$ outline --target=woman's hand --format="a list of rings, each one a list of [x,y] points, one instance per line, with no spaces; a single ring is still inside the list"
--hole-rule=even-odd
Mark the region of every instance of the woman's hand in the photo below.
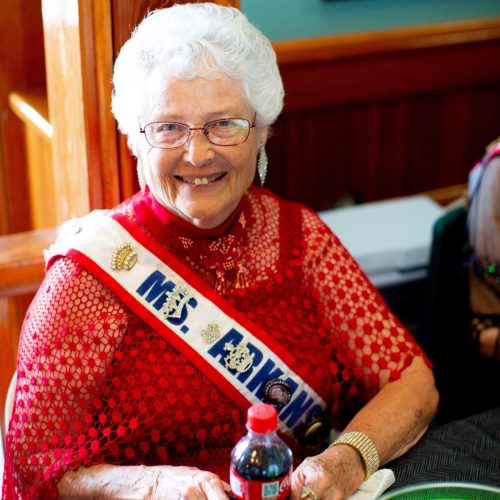
[[[229,485],[223,481],[215,474],[192,467],[180,466],[175,467],[158,467],[159,473],[157,484],[151,495],[151,499],[180,500],[227,500],[230,489]]]
[[[76,472],[68,471],[58,484],[59,497],[75,499],[84,498],[115,499],[183,500],[227,500],[230,487],[216,475],[193,467],[179,466],[121,466],[102,464],[88,468],[80,467]]]
[[[372,440],[378,452],[381,465],[399,457],[407,451],[421,438],[434,415],[438,404],[438,394],[434,385],[434,378],[431,370],[421,357],[416,357],[397,380],[391,382],[385,380],[381,389],[354,417],[343,432],[357,431],[366,433]],[[360,454],[349,445],[339,444],[328,449],[316,456],[307,458],[295,471],[292,478],[292,500],[300,500],[303,487],[309,487],[309,495],[302,500],[342,500],[352,495],[363,481],[365,476],[364,464]]]
[[[292,478],[292,500],[321,500],[344,500],[350,496],[364,479],[364,466],[357,451],[348,446],[339,445],[328,449],[318,455],[306,458],[294,472]]]

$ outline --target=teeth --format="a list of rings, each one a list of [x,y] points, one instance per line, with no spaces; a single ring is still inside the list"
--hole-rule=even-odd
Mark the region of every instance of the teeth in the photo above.
[[[217,176],[198,178],[191,178],[181,177],[184,182],[196,185],[205,185],[216,180],[221,177],[219,176],[221,175],[215,175]]]
[[[209,183],[209,179],[207,178],[195,178],[194,180],[194,184],[196,185],[207,184]]]

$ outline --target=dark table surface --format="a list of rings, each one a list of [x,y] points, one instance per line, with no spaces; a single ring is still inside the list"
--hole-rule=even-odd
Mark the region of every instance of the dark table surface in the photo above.
[[[427,432],[424,436],[407,454],[384,466],[393,470],[396,478],[396,482],[389,491],[408,485],[426,482],[458,482],[477,483],[500,487],[500,407],[485,412],[452,422]]]

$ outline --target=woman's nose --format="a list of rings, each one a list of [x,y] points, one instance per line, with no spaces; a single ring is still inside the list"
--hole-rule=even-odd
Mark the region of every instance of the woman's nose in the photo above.
[[[214,155],[213,146],[207,138],[202,130],[193,130],[189,139],[185,145],[184,160],[197,167],[203,167],[213,159]]]

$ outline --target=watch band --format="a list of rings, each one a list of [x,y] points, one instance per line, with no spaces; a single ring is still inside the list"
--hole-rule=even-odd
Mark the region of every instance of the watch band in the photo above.
[[[358,451],[363,461],[365,469],[365,480],[369,478],[378,468],[380,464],[378,452],[373,442],[366,434],[356,431],[348,432],[341,435],[332,443],[328,446],[331,447],[343,444],[351,447]]]

